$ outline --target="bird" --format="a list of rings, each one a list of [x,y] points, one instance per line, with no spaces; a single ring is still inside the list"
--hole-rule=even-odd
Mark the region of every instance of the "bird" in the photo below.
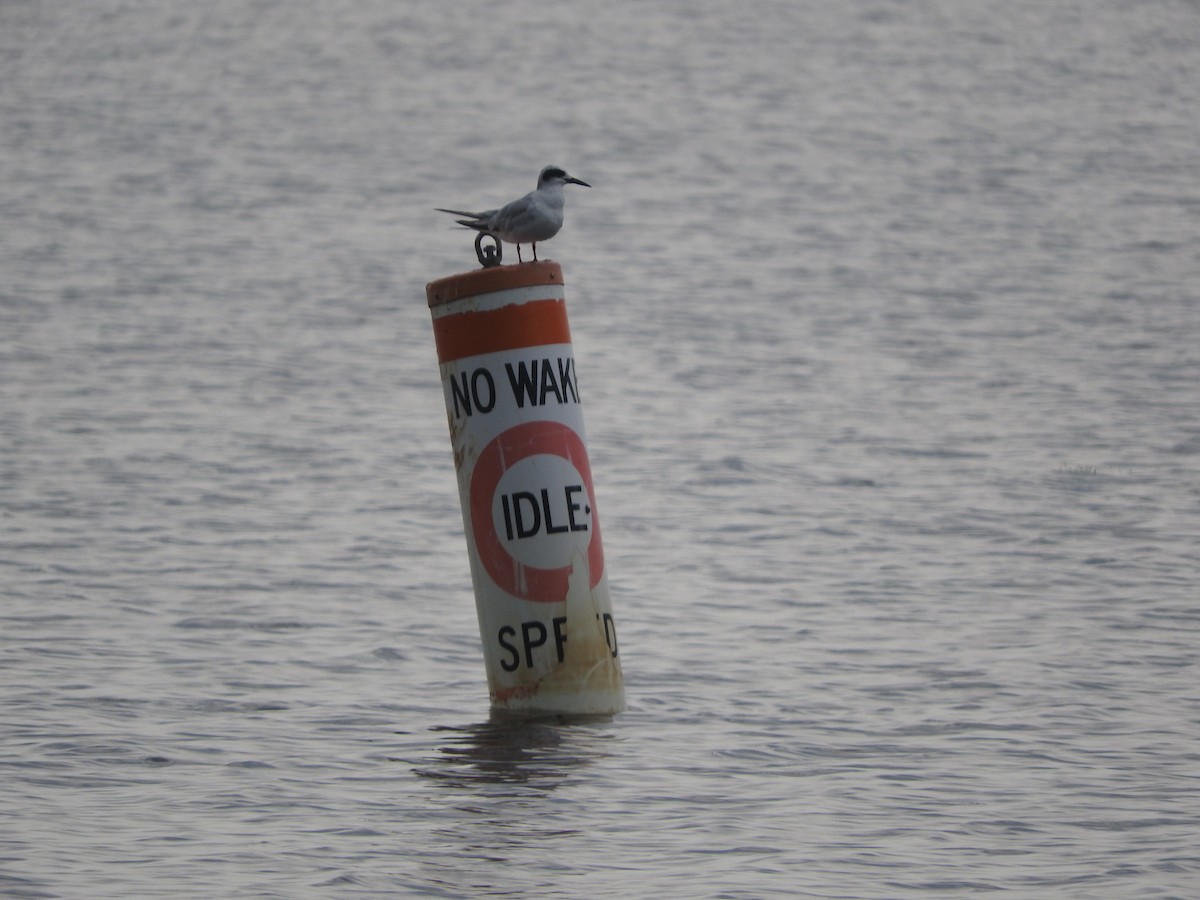
[[[537,261],[536,244],[554,237],[562,227],[564,203],[563,187],[568,184],[592,187],[588,183],[568,175],[560,166],[548,165],[540,171],[536,189],[500,208],[477,213],[449,209],[435,208],[439,211],[463,217],[455,221],[459,224],[492,235],[499,240],[517,245],[518,261],[523,262],[520,245],[526,243],[532,246],[534,262]]]

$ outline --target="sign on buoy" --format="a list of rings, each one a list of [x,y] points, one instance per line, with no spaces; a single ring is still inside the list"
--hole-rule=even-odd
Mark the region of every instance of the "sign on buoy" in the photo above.
[[[624,692],[615,622],[611,610],[595,493],[585,440],[580,393],[568,323],[561,266],[551,261],[478,269],[429,283],[427,292],[442,379],[491,700],[495,708],[528,713],[608,714],[624,708]]]

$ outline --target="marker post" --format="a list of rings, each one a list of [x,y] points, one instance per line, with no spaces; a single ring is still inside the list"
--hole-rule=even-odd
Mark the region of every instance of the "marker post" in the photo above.
[[[596,502],[584,434],[582,409],[568,324],[562,268],[552,261],[477,269],[428,283],[427,289],[447,411],[491,702],[495,709],[534,714],[612,714],[624,708],[623,681],[607,583]]]

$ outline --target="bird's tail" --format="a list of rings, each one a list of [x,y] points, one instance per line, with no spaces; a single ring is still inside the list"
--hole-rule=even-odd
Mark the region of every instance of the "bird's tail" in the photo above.
[[[455,223],[471,228],[482,231],[486,230],[484,222],[490,218],[492,212],[479,213],[457,210],[438,208],[434,208],[438,211],[454,215],[469,217],[462,219],[457,219]]]

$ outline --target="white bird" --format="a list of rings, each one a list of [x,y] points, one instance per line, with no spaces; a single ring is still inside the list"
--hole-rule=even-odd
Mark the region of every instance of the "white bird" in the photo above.
[[[458,224],[492,235],[499,240],[517,245],[518,259],[522,263],[520,247],[524,243],[532,244],[534,261],[537,261],[536,243],[551,239],[561,229],[563,222],[564,199],[563,188],[567,183],[590,187],[588,183],[570,176],[561,167],[550,165],[542,169],[535,190],[501,208],[478,213],[438,208],[437,211],[465,217],[457,220]]]

